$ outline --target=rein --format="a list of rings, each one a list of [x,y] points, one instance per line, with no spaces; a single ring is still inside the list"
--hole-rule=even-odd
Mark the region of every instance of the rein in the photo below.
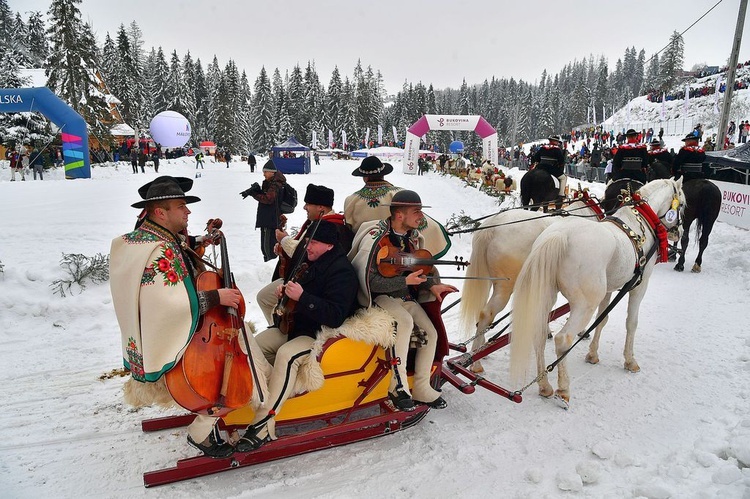
[[[604,219],[608,215],[619,209],[619,205],[617,208],[607,212],[603,211],[595,199],[586,194],[579,197],[581,198],[572,198],[573,202],[579,200],[585,202],[586,206],[581,207],[568,210],[561,209],[542,214],[539,216],[527,219],[508,222],[461,230],[446,232],[449,236],[466,233],[470,233],[482,230],[525,222],[533,221],[538,219],[556,216],[573,216],[581,218],[588,218],[595,217],[600,220]],[[471,219],[475,222],[512,210],[521,209],[526,209],[532,207],[539,207],[547,203],[537,205],[531,205],[521,208],[511,208],[489,215],[476,219]],[[589,215],[574,214],[573,212],[582,210],[587,208],[591,209],[595,214]]]

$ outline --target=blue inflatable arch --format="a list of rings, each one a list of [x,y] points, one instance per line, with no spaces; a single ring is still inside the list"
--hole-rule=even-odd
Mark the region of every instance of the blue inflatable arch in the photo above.
[[[75,111],[46,87],[31,88],[0,89],[0,113],[33,112],[41,113],[51,121],[61,130],[63,155],[66,178],[91,178],[87,128],[85,120]]]

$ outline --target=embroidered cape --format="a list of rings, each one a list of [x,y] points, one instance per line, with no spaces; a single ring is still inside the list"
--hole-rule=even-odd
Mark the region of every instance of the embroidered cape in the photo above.
[[[196,328],[199,316],[198,298],[193,281],[175,236],[160,226],[147,219],[137,230],[113,239],[110,254],[110,284],[113,303],[121,332],[123,363],[131,372],[134,380],[145,382],[155,382],[178,361]]]

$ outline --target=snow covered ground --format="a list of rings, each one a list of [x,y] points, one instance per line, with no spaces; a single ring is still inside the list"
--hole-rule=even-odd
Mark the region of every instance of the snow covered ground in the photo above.
[[[622,368],[625,305],[617,306],[603,334],[599,366],[584,363],[584,344],[569,356],[572,400],[569,412],[537,396],[533,386],[518,405],[478,388],[476,394],[465,396],[449,386],[444,389],[449,409],[431,412],[418,426],[393,435],[321,452],[152,489],[143,488],[141,474],[197,453],[186,444],[184,429],[143,435],[140,420],[175,412],[152,408],[135,412],[122,404],[122,378],[100,380],[98,376],[121,366],[120,341],[108,284],[90,285],[82,292],[63,298],[52,293],[51,282],[67,276],[59,265],[62,253],[107,254],[112,238],[132,229],[137,211],[129,206],[138,199],[137,188],[156,176],[152,170],[134,176],[129,165],[93,168],[91,180],[63,181],[60,171],[49,173],[44,181],[9,182],[7,162],[0,163],[0,211],[4,215],[0,281],[0,380],[5,408],[0,413],[0,489],[6,498],[47,497],[395,497],[549,497],[750,498],[750,330],[747,311],[750,307],[750,233],[719,222],[714,229],[701,274],[673,272],[671,264],[657,265],[643,304],[635,349],[642,372],[633,375]],[[222,217],[236,279],[248,302],[247,319],[261,321],[254,293],[269,280],[274,264],[262,262],[255,222],[256,203],[237,194],[262,177],[240,162],[230,168],[209,163],[192,190],[203,202],[191,205],[190,231],[199,234],[208,218]],[[474,217],[497,211],[496,200],[465,187],[459,180],[435,175],[407,176],[397,171],[388,177],[394,184],[419,191],[432,216],[442,222],[462,210]],[[308,175],[288,176],[302,196],[308,183],[324,184],[336,190],[335,208],[341,211],[345,196],[361,187],[361,179],[349,175],[359,162],[325,160]],[[484,362],[488,377],[508,385],[507,352],[498,352]],[[163,161],[160,173],[193,177],[195,165],[187,159]],[[470,236],[454,236],[450,257],[470,257]],[[462,339],[455,308],[445,318],[452,341]],[[290,218],[290,227],[300,227],[304,215],[300,208]],[[698,251],[690,246],[687,268]],[[592,191],[601,195],[604,186],[593,183]]]

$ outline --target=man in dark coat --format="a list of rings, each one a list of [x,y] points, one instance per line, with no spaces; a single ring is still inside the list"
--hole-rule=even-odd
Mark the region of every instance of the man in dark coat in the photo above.
[[[565,194],[565,190],[567,182],[567,177],[564,170],[565,164],[565,154],[562,148],[562,139],[557,135],[548,137],[549,143],[540,147],[532,157],[532,164],[535,164],[537,168],[543,169],[559,180],[560,186],[558,196],[559,207],[561,207],[561,201]]]
[[[665,172],[671,175],[672,167],[672,157],[668,150],[662,147],[661,141],[657,138],[653,138],[650,144],[651,148],[648,153],[649,161],[649,168],[652,172],[651,178],[661,178],[664,176],[659,173]]]
[[[256,182],[248,189],[240,193],[243,199],[251,195],[258,203],[255,228],[261,228],[261,248],[265,262],[276,258],[274,247],[276,243],[275,230],[281,227],[281,211],[280,207],[282,190],[286,180],[283,174],[277,170],[271,159],[263,166],[263,174],[265,179],[261,186]]]
[[[276,289],[287,279],[291,278],[292,269],[305,257],[305,241],[309,238],[310,232],[315,226],[315,222],[320,219],[334,224],[338,232],[338,244],[345,254],[350,250],[354,234],[346,222],[343,214],[337,213],[333,210],[334,198],[334,191],[322,185],[308,184],[304,200],[304,209],[307,214],[307,219],[301,227],[296,236],[290,236],[286,231],[278,229],[274,232],[278,244],[275,248],[275,252],[281,256],[280,261],[275,270],[273,276],[274,280],[259,291],[256,299],[269,324],[273,323],[272,311],[277,302]],[[280,262],[284,262],[283,269]]]
[[[252,173],[254,173],[256,164],[256,159],[253,153],[249,153],[247,162],[250,167],[251,174]]]
[[[354,268],[338,245],[338,233],[335,223],[321,221],[307,247],[304,262],[309,266],[298,278],[277,289],[277,298],[284,296],[297,303],[292,312],[292,327],[285,331],[273,326],[256,336],[257,342],[269,362],[273,364],[273,370],[269,380],[267,405],[256,412],[255,418],[235,447],[238,452],[246,452],[256,449],[275,437],[275,417],[293,391],[299,366],[309,353],[317,334],[323,325],[333,328],[341,326],[345,319],[355,312],[358,281]]]
[[[704,149],[699,146],[699,137],[691,133],[681,140],[686,144],[680,150],[675,158],[673,163],[672,172],[676,179],[684,176],[683,182],[694,179],[700,179],[708,177],[707,167],[702,164],[705,162],[706,156]]]
[[[648,164],[648,153],[646,145],[638,143],[638,133],[633,128],[626,131],[626,143],[619,146],[613,160],[612,177],[612,182],[622,179],[630,179],[635,180],[643,184],[647,183],[646,171]]]

